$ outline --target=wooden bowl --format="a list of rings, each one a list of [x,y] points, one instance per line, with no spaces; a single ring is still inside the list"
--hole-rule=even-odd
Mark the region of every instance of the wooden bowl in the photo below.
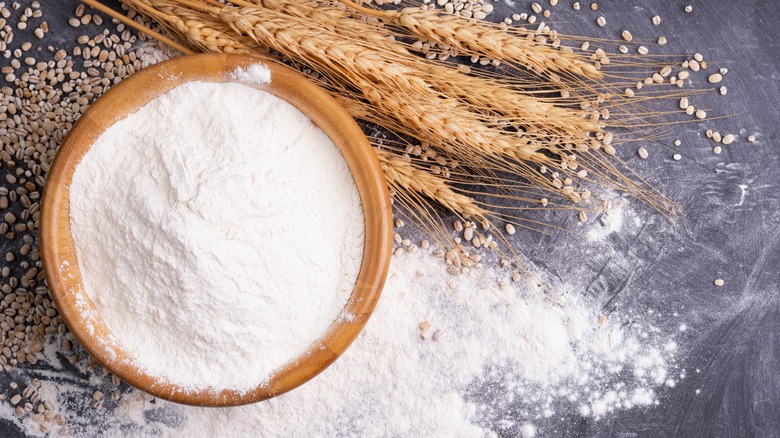
[[[314,377],[337,359],[355,339],[369,318],[380,295],[388,271],[392,239],[391,210],[389,196],[380,166],[366,137],[353,119],[327,92],[291,69],[245,55],[208,54],[181,57],[144,69],[115,86],[92,105],[73,127],[61,146],[48,175],[41,208],[41,249],[45,272],[50,291],[62,318],[83,347],[112,373],[131,385],[164,399],[186,404],[206,406],[234,406],[268,399],[293,389]],[[307,352],[289,361],[265,384],[245,393],[229,390],[186,391],[175,385],[161,381],[137,368],[129,355],[119,345],[107,342],[109,329],[84,290],[70,226],[69,209],[69,190],[75,168],[96,139],[110,126],[176,86],[192,81],[232,82],[231,75],[237,68],[246,68],[255,63],[262,63],[270,69],[272,80],[266,84],[246,84],[271,93],[289,102],[313,120],[335,143],[349,167],[360,195],[365,224],[365,239],[362,263],[355,287],[344,309],[355,316],[352,320],[336,319],[324,336],[312,344]]]

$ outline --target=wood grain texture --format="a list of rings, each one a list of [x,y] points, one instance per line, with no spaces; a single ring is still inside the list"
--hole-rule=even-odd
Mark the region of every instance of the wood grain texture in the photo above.
[[[344,310],[355,317],[350,319],[339,318],[321,339],[313,344],[306,353],[289,361],[268,382],[244,394],[228,390],[186,391],[175,385],[160,381],[136,367],[128,354],[118,345],[103,341],[108,336],[108,329],[84,291],[69,221],[69,192],[72,176],[80,160],[105,129],[176,86],[192,81],[231,82],[230,73],[239,67],[246,67],[261,60],[241,55],[208,54],[178,58],[143,70],[113,88],[92,105],[72,129],[60,149],[48,177],[41,210],[41,249],[47,281],[52,295],[65,322],[82,345],[111,372],[130,384],[161,398],[181,403],[206,406],[234,406],[268,399],[293,389],[314,377],[339,357],[358,335],[370,316],[380,295],[388,271],[392,239],[391,210],[388,191],[377,160],[366,137],[352,118],[323,90],[299,74],[282,65],[270,65],[272,80],[267,84],[246,84],[269,92],[289,102],[311,118],[336,144],[352,173],[361,198],[365,222],[365,240],[362,264],[355,288]]]

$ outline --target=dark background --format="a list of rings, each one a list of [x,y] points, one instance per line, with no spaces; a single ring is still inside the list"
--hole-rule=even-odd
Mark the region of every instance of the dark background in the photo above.
[[[780,184],[780,151],[778,145],[780,98],[780,2],[755,0],[641,1],[603,0],[595,13],[584,0],[581,12],[571,10],[571,0],[560,0],[547,22],[567,34],[618,38],[624,27],[631,30],[636,40],[646,40],[653,53],[691,55],[700,51],[711,66],[707,73],[692,77],[703,87],[706,76],[721,66],[730,69],[722,84],[730,89],[726,97],[714,92],[696,99],[697,107],[708,107],[710,116],[729,115],[733,117],[671,127],[671,138],[680,138],[682,146],[648,144],[650,159],[639,160],[630,146],[621,153],[631,166],[682,207],[686,220],[670,222],[637,204],[644,223],[637,233],[611,235],[608,243],[631,260],[629,268],[611,262],[609,254],[579,253],[570,233],[552,231],[551,235],[518,232],[513,242],[539,267],[562,282],[588,285],[585,292],[603,302],[605,314],[620,307],[678,313],[659,329],[673,334],[682,321],[690,328],[679,337],[678,369],[687,371],[676,387],[659,389],[660,404],[652,408],[621,411],[596,421],[571,415],[553,422],[556,436],[633,437],[677,436],[682,437],[780,437]],[[73,29],[66,24],[78,2],[71,0],[42,3],[51,30],[42,44],[69,49],[84,29]],[[717,156],[710,150],[715,144],[703,136],[706,128],[737,135],[738,140]],[[498,21],[517,12],[530,12],[530,2],[518,1],[514,7],[498,1],[491,19]],[[40,365],[36,368],[16,368],[12,375],[0,375],[0,385],[12,380],[25,381],[46,371]],[[550,212],[544,214],[545,221],[563,227],[576,227],[575,216]],[[84,376],[73,368],[68,382],[94,392]],[[24,436],[11,424],[0,422],[0,437]],[[661,34],[670,40],[663,49],[652,43]],[[594,22],[601,13],[608,19],[606,28],[598,28]],[[661,26],[651,26],[651,16],[662,16]],[[719,288],[712,285],[714,278],[723,278],[727,284]],[[86,404],[83,422],[87,422],[94,411]],[[752,132],[759,138],[754,144],[744,140]],[[694,6],[692,14],[682,12],[686,3]],[[674,152],[682,153],[682,161],[671,160]],[[538,2],[549,9],[548,0]]]

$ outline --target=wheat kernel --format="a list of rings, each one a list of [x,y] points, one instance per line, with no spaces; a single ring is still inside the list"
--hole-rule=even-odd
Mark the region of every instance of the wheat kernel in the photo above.
[[[713,74],[708,77],[708,81],[711,83],[717,83],[721,82],[722,78],[722,75],[718,73],[714,73],[716,74]]]
[[[713,149],[713,153],[717,154],[716,155],[721,153],[722,151],[722,150],[721,146],[715,146]]]
[[[726,134],[723,138],[722,142],[724,145],[728,145],[734,142],[735,138],[736,137],[732,134]]]
[[[658,15],[656,15],[652,17],[652,24],[657,26],[660,25],[661,21],[661,17]]]
[[[601,16],[597,18],[597,23],[600,27],[604,27],[606,24],[606,20],[604,16]]]
[[[648,151],[643,147],[640,147],[637,151],[638,155],[643,159],[647,159],[649,155]]]
[[[723,279],[719,278],[715,280],[714,281],[714,285],[720,287],[722,287],[725,283],[725,281]]]

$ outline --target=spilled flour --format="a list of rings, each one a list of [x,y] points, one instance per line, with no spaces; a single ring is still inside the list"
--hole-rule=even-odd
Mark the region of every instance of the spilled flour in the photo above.
[[[561,307],[545,303],[522,282],[500,289],[493,286],[510,274],[484,267],[478,279],[468,276],[452,277],[444,265],[428,252],[420,251],[394,258],[387,284],[376,311],[363,332],[341,359],[309,383],[278,398],[245,407],[225,409],[192,408],[164,402],[133,390],[123,397],[112,412],[106,412],[99,428],[70,424],[71,434],[90,437],[99,431],[103,436],[218,436],[245,437],[395,436],[404,437],[435,436],[479,437],[492,435],[529,437],[557,435],[547,421],[551,417],[565,415],[599,418],[617,410],[638,409],[657,403],[657,389],[674,383],[676,343],[634,314],[629,322],[614,313],[600,325],[598,307],[573,291],[563,295]]]

